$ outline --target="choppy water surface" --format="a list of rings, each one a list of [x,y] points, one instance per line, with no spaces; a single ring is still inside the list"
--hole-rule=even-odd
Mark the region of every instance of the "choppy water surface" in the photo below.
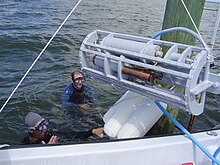
[[[83,0],[80,5],[55,38],[16,92],[6,107],[0,114],[0,143],[19,144],[25,133],[24,117],[30,111],[38,112],[41,115],[50,119],[52,129],[68,131],[78,129],[86,129],[94,127],[99,127],[103,125],[101,116],[107,111],[107,109],[117,101],[123,93],[123,91],[117,90],[106,84],[88,79],[87,83],[93,87],[96,95],[98,109],[91,111],[84,111],[73,108],[66,109],[60,105],[60,94],[66,85],[70,83],[70,73],[74,70],[80,68],[78,57],[78,51],[81,43],[87,34],[95,29],[99,29],[141,36],[150,36],[161,29],[165,5],[164,0],[138,0],[134,1],[128,0],[114,0],[110,1],[104,0],[100,1],[96,0],[91,1],[87,0]],[[0,5],[0,88],[0,106],[4,105],[3,104],[34,60],[68,14],[77,2],[70,0],[40,0],[36,1],[26,0],[1,0]],[[193,128],[198,130],[212,127],[220,122],[219,99],[220,96],[208,94],[207,101],[204,114],[198,117]],[[202,24],[202,35],[208,43],[210,40],[210,32],[214,22],[212,12],[205,12]],[[181,115],[187,118],[179,120],[185,124],[188,122],[188,117],[183,111]],[[217,49],[215,56],[218,60],[216,63],[220,66],[219,53]],[[220,67],[214,67],[213,72],[220,72]],[[217,39],[219,42],[219,35]]]

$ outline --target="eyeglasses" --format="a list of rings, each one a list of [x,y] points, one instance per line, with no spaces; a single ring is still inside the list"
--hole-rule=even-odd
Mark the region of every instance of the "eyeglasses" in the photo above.
[[[84,78],[82,77],[78,77],[73,79],[75,83],[79,83],[80,81],[84,82]]]
[[[35,130],[43,132],[41,131],[43,131],[45,126],[48,127],[49,123],[49,119],[45,118],[47,119],[44,119],[43,122],[42,120],[40,124],[39,124],[35,127],[32,128]]]

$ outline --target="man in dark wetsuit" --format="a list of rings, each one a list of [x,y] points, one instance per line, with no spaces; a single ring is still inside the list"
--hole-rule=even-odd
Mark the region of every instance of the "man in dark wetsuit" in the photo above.
[[[47,119],[42,118],[39,114],[31,112],[30,112],[26,115],[25,119],[25,123],[28,127],[28,135],[22,140],[22,144],[55,144],[57,140],[57,136],[52,133],[49,133],[48,130],[49,120]],[[86,131],[79,131],[71,132],[65,135],[71,136],[75,138],[86,138],[90,136],[95,135],[101,137],[103,136],[104,132],[103,128],[96,128],[98,129],[93,129]],[[59,137],[59,132],[58,135]]]
[[[82,73],[79,71],[77,70],[71,73],[72,80],[72,83],[65,88],[61,96],[61,99],[62,103],[67,102],[71,102],[77,105],[81,108],[84,109],[88,109],[93,102],[93,93],[92,88],[86,85],[82,83],[84,83],[84,79]]]

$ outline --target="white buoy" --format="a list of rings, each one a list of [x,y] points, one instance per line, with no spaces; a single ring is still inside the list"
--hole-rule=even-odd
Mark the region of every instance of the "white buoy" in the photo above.
[[[108,112],[104,115],[104,123],[105,121],[104,129],[105,133],[112,138],[119,138],[117,139],[126,138],[141,137],[145,135],[150,129],[159,119],[162,115],[163,114],[152,99],[145,97],[135,93],[129,91],[124,94],[113,107],[110,108]],[[166,104],[162,103],[165,109],[168,108]]]
[[[138,97],[139,95],[135,93],[130,92],[126,92],[118,101],[114,106],[110,108],[110,109],[104,116],[104,123],[105,121],[104,129],[105,133],[109,136],[115,138],[119,130],[128,120],[135,111],[138,106],[143,99],[143,98],[141,99]]]

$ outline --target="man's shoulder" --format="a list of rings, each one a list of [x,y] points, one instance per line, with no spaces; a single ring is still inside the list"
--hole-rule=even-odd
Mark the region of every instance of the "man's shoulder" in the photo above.
[[[65,94],[67,94],[73,91],[74,89],[73,85],[71,84],[70,84],[66,86],[63,92]]]
[[[83,90],[85,91],[89,91],[87,92],[92,91],[92,88],[91,87],[87,85],[83,85]]]
[[[70,84],[69,85],[68,84],[62,92],[61,95],[61,101],[64,102],[68,102],[69,98],[69,97],[72,93],[74,90],[73,86],[74,85]]]
[[[64,88],[66,89],[73,88],[73,84],[72,83],[68,85]]]

